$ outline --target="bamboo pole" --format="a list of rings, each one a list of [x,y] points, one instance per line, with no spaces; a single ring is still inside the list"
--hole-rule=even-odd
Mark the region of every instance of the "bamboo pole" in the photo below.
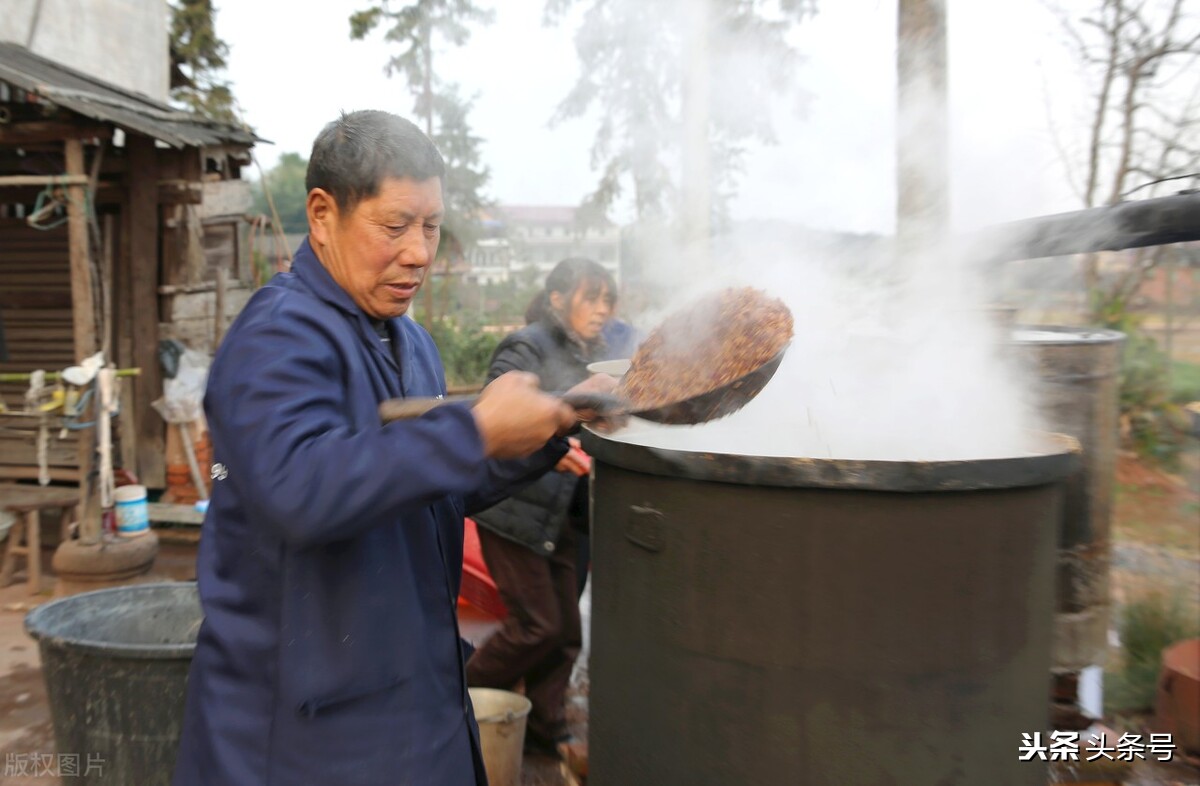
[[[28,372],[6,372],[0,374],[0,383],[12,383],[27,382],[31,379],[32,374]],[[134,377],[140,375],[142,369],[138,368],[128,368],[124,369],[119,369],[115,372],[117,377]],[[61,377],[61,372],[47,372],[44,376],[45,381],[58,381]]]

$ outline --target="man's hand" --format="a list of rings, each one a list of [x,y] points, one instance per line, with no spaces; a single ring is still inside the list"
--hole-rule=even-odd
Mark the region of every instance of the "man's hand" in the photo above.
[[[628,419],[626,415],[616,415],[606,412],[600,412],[590,409],[581,409],[576,411],[578,421],[589,424],[592,429],[604,433],[614,431],[624,426]],[[572,388],[567,393],[593,394],[598,393],[607,396],[611,396],[618,384],[618,378],[605,374],[595,374]]]
[[[520,458],[531,454],[542,447],[553,436],[570,431],[577,424],[575,411],[558,399],[539,391],[536,375],[524,372],[511,371],[500,376],[484,388],[472,411],[484,444],[485,455],[490,458]]]

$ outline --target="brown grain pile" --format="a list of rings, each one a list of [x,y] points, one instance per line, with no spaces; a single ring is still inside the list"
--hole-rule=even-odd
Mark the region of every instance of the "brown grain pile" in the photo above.
[[[704,297],[686,308],[672,314],[650,333],[634,355],[630,369],[623,378],[616,392],[629,401],[633,411],[646,410],[705,394],[748,374],[776,356],[791,340],[793,333],[793,317],[782,301],[756,289],[747,287],[724,289]]]

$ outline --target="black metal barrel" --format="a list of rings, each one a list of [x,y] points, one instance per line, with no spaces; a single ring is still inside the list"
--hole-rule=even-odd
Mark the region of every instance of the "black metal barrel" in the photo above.
[[[596,786],[743,784],[912,785],[1045,783],[1045,764],[1017,760],[1022,733],[1042,732],[1048,725],[1047,691],[1054,606],[1055,542],[1062,497],[1060,482],[1077,464],[1078,445],[1068,438],[1054,438],[1045,452],[1019,458],[956,462],[872,462],[752,457],[664,450],[587,433],[584,446],[594,455],[592,633],[589,734],[590,780]]]
[[[1111,516],[1118,433],[1118,401],[1120,360],[1125,336],[1118,331],[1054,326],[1018,326],[1011,334],[1012,347],[1034,383],[1038,404],[1047,427],[1077,439],[1082,447],[1081,470],[1067,481],[1058,544],[1057,603],[1052,666],[1056,673],[1070,673],[1105,662],[1110,611]]]

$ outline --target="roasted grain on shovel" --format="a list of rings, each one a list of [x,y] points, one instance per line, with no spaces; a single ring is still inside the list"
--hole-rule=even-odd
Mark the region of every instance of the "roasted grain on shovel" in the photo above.
[[[726,289],[706,296],[686,308],[671,315],[647,337],[633,357],[630,369],[623,378],[616,392],[629,401],[633,410],[650,409],[702,395],[734,381],[759,368],[776,356],[786,347],[793,335],[793,317],[784,303],[759,290],[747,287]]]

